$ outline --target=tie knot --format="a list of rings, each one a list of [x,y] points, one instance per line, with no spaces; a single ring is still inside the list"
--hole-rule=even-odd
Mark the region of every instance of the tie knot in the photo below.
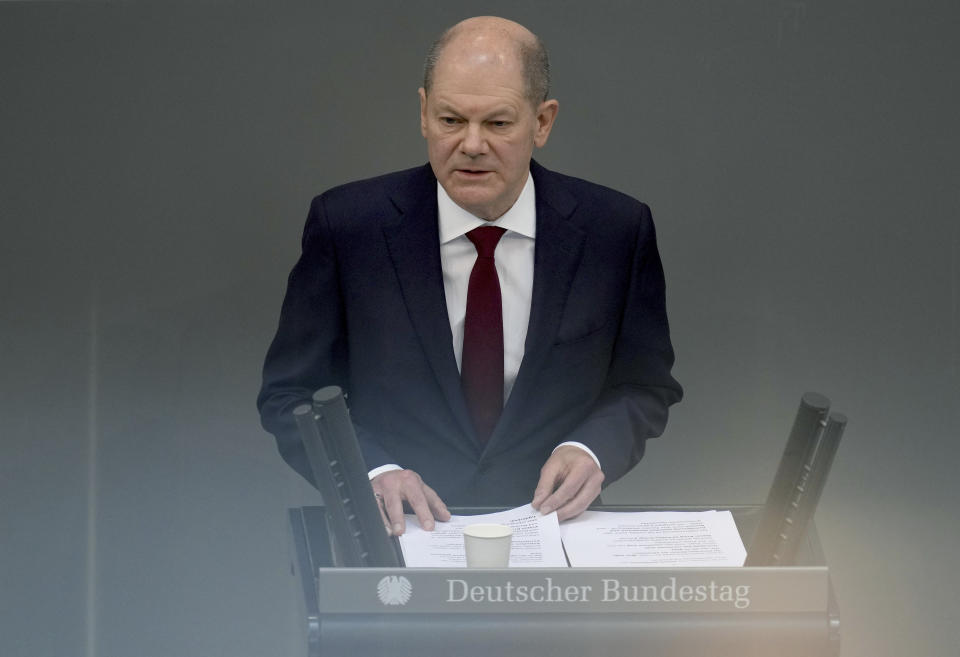
[[[490,258],[494,257],[494,251],[499,241],[506,229],[500,227],[490,226],[482,226],[467,232],[466,235],[475,246],[479,257],[484,258]]]

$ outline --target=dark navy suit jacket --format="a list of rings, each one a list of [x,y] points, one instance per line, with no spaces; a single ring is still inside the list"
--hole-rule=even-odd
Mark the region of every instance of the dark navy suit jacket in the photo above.
[[[669,373],[674,359],[665,309],[663,273],[649,207],[619,192],[547,170],[531,162],[536,194],[536,236],[532,304],[523,362],[499,422],[486,445],[477,441],[462,394],[445,303],[439,248],[436,179],[428,165],[334,188],[313,200],[304,231],[301,256],[290,275],[276,335],[267,354],[258,405],[264,427],[276,436],[281,456],[310,481],[311,476],[290,411],[322,386],[334,384],[344,387],[368,469],[392,462],[414,470],[450,505],[518,505],[531,501],[541,468],[556,445],[565,440],[581,441],[595,452],[609,483],[621,477],[642,457],[645,439],[662,433],[670,406],[682,397],[682,389]]]

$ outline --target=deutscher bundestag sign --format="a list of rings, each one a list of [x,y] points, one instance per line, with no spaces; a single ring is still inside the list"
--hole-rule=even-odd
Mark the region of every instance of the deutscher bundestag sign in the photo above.
[[[321,614],[354,613],[513,613],[630,612],[813,612],[826,610],[828,597],[828,570],[824,567],[794,567],[790,568],[642,569],[431,569],[323,568],[318,572],[318,601]]]

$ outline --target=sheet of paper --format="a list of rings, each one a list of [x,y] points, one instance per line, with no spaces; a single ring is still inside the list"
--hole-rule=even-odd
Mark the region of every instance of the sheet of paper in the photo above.
[[[586,511],[580,516],[561,525],[560,531],[570,564],[574,567],[711,567],[742,566],[746,557],[746,552],[730,511],[711,511],[697,512],[610,512]]]
[[[476,523],[495,523],[510,526],[513,530],[509,567],[535,568],[540,567],[567,567],[567,562],[563,551],[556,512],[546,515],[541,514],[528,505],[497,513],[468,516],[452,516],[450,522],[436,522],[433,532],[422,530],[415,516],[406,515],[406,531],[399,538],[405,562],[408,567],[440,567],[447,568],[466,567],[463,533],[464,527]]]

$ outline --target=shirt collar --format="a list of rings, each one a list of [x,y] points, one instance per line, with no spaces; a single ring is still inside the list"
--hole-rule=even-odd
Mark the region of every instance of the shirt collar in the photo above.
[[[518,198],[512,207],[495,221],[486,221],[470,213],[459,206],[451,199],[441,184],[437,182],[437,191],[440,243],[444,244],[480,226],[497,226],[520,234],[535,240],[536,226],[536,210],[534,181],[529,172],[526,182]]]

